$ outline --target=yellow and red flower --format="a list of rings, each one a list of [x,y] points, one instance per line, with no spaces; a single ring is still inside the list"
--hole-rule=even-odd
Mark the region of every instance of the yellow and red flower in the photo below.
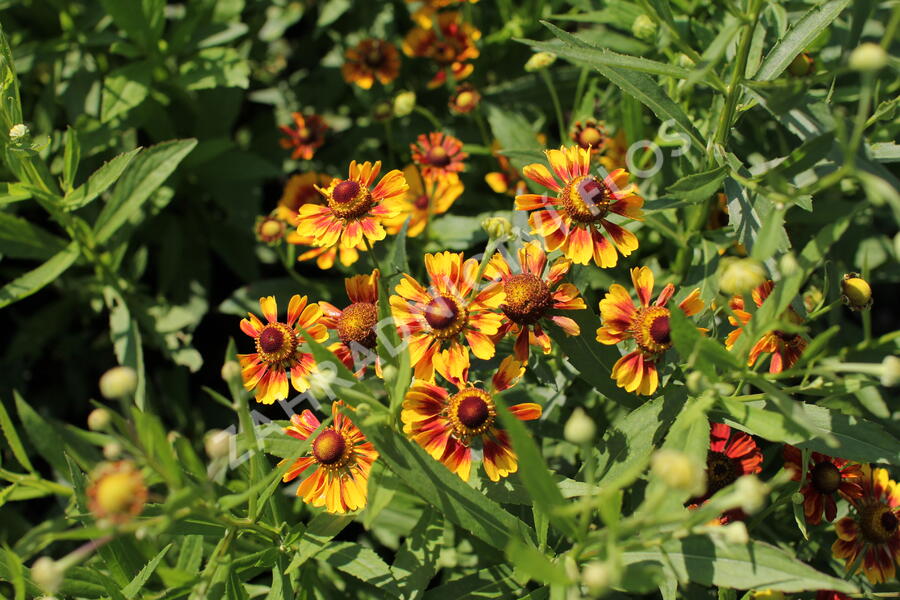
[[[131,460],[122,460],[110,463],[103,463],[95,469],[91,476],[91,481],[86,490],[89,511],[97,518],[120,524],[128,521],[142,512],[148,497],[148,490],[139,468]]]
[[[637,237],[631,232],[607,219],[611,213],[631,219],[641,219],[644,199],[637,194],[636,186],[627,184],[629,173],[623,169],[617,169],[602,179],[590,174],[591,152],[574,146],[545,152],[559,182],[542,163],[529,164],[522,170],[525,176],[556,193],[555,199],[543,194],[521,194],[516,197],[516,210],[534,211],[528,219],[533,231],[545,240],[548,251],[559,249],[576,264],[587,264],[592,258],[597,265],[603,268],[616,266],[619,252],[626,257],[639,247]],[[604,236],[603,229],[611,237],[612,243]]]
[[[619,128],[618,132],[613,136],[607,136],[604,140],[600,153],[597,160],[607,171],[612,172],[618,169],[627,167],[627,159],[628,145],[623,128]]]
[[[488,185],[495,193],[516,195],[523,194],[527,191],[527,187],[518,172],[511,164],[508,158],[501,153],[501,147],[498,140],[494,140],[491,147],[492,155],[497,159],[500,171],[490,172],[485,175],[485,180]]]
[[[280,140],[281,146],[286,149],[293,149],[291,158],[295,160],[301,159],[308,160],[312,158],[316,150],[324,144],[324,137],[328,127],[323,118],[318,115],[305,116],[298,112],[293,112],[292,117],[294,123],[293,127],[289,126],[280,126],[279,128],[287,137]]]
[[[501,283],[492,283],[479,290],[475,289],[479,263],[474,259],[464,260],[463,253],[446,252],[425,255],[424,261],[431,285],[427,289],[407,274],[403,274],[401,282],[395,288],[396,294],[390,297],[392,313],[401,336],[408,340],[411,364],[415,366],[415,378],[431,381],[434,375],[432,360],[440,350],[447,349],[455,371],[461,364],[468,364],[468,351],[460,340],[465,339],[475,356],[484,359],[492,358],[496,350],[492,338],[496,335],[505,317],[498,309],[506,298]]]
[[[334,177],[327,174],[312,172],[292,175],[285,184],[282,195],[275,210],[275,216],[292,225],[295,224],[298,213],[300,207],[308,203],[317,204],[323,204],[324,200],[317,188],[326,188]]]
[[[410,222],[407,231],[408,237],[416,237],[424,230],[431,217],[445,213],[462,194],[464,187],[457,176],[453,174],[435,179],[423,178],[415,166],[411,165],[405,168],[404,172],[409,188],[404,198],[398,202],[399,212],[395,217],[384,220],[384,225],[388,233],[393,235],[399,232],[408,218]]]
[[[797,361],[809,342],[800,334],[775,330],[767,333],[760,338],[751,349],[747,362],[748,366],[754,365],[761,353],[772,354],[769,368],[769,373],[779,373],[792,367]],[[726,348],[731,349],[743,332],[743,327],[747,325],[751,318],[751,314],[745,311],[743,297],[734,295],[729,304],[735,316],[729,316],[729,322],[737,328],[728,335],[725,342]],[[757,307],[761,307],[765,300],[771,293],[774,286],[773,281],[766,281],[752,291],[751,296]],[[795,325],[801,324],[804,320],[789,306],[781,318]]]
[[[900,559],[900,486],[890,478],[886,469],[862,465],[860,483],[863,492],[860,496],[851,500],[855,514],[840,519],[835,525],[838,538],[831,547],[834,558],[843,559],[848,570],[856,564],[855,573],[863,572],[871,583],[876,584],[892,580],[896,574],[896,564]]]
[[[587,309],[575,285],[560,282],[570,269],[571,261],[563,257],[557,258],[544,276],[548,257],[538,241],[532,241],[525,244],[518,252],[518,266],[515,273],[513,268],[502,254],[496,253],[489,262],[484,273],[484,278],[502,283],[506,299],[500,308],[508,319],[501,326],[495,339],[498,340],[510,333],[515,334],[514,355],[517,360],[527,363],[531,345],[541,348],[544,354],[548,354],[552,347],[550,338],[541,325],[551,321],[561,328],[568,335],[579,335],[581,329],[574,320],[566,316],[552,315],[550,311]]]
[[[583,122],[579,121],[574,124],[571,134],[571,139],[581,148],[589,151],[593,154],[598,154],[604,147],[608,138],[605,126],[602,122],[598,122],[592,119]]]
[[[373,463],[378,457],[378,453],[353,422],[339,411],[343,401],[337,401],[332,404],[333,425],[322,430],[312,442],[309,454],[295,460],[283,477],[283,482],[290,482],[314,466],[314,470],[300,483],[296,493],[306,503],[316,507],[324,506],[327,512],[340,514],[363,509],[367,503],[367,491],[369,474]],[[283,430],[286,434],[302,441],[306,441],[321,424],[311,411],[305,410],[299,415],[291,415],[291,425]],[[288,463],[286,459],[280,462],[279,466]]]
[[[301,394],[309,388],[308,376],[316,369],[316,363],[312,354],[301,350],[305,337],[301,329],[317,342],[323,342],[328,336],[326,328],[319,322],[323,314],[317,303],[307,304],[307,296],[293,295],[289,303],[286,322],[278,321],[277,303],[273,295],[259,299],[260,306],[267,323],[263,323],[253,313],[248,313],[248,319],[241,319],[240,328],[245,334],[254,339],[256,352],[248,354],[238,354],[244,387],[249,391],[256,390],[255,397],[258,402],[270,404],[287,398],[288,390],[287,372],[290,372],[291,385]]]
[[[610,346],[632,338],[637,345],[637,349],[620,358],[613,367],[612,374],[619,387],[624,387],[626,391],[647,395],[653,394],[658,386],[657,359],[671,347],[670,326],[670,310],[666,306],[676,290],[671,283],[665,286],[654,303],[650,304],[654,283],[654,275],[648,267],[631,269],[631,278],[639,300],[639,306],[635,306],[629,292],[620,284],[613,284],[599,305],[603,326],[597,330],[597,341]],[[679,308],[689,317],[703,310],[704,304],[699,295],[699,289],[695,289],[679,303]]]
[[[421,169],[422,176],[427,179],[436,179],[450,175],[455,175],[464,170],[465,166],[464,161],[469,155],[461,150],[463,145],[459,139],[441,132],[432,132],[427,135],[423,134],[419,135],[416,143],[410,145],[413,160]]]
[[[361,376],[365,371],[366,361],[360,369],[356,367],[357,357],[361,354],[371,354],[376,347],[377,341],[375,327],[378,321],[378,286],[380,271],[376,269],[370,274],[358,275],[345,279],[345,289],[351,304],[342,310],[327,302],[320,301],[319,305],[324,315],[321,323],[329,329],[336,331],[340,341],[328,347],[347,368]],[[376,356],[375,369],[380,376],[380,362]]]
[[[354,47],[347,49],[345,53],[345,61],[342,67],[342,74],[346,82],[355,84],[363,89],[370,89],[376,79],[383,85],[392,82],[399,75],[400,61],[399,52],[392,43],[382,40],[369,38],[361,41]]]
[[[763,456],[757,444],[751,436],[721,423],[710,423],[710,445],[707,455],[706,477],[707,481],[706,492],[701,496],[690,499],[686,504],[690,509],[704,503],[717,492],[733,483],[741,476],[761,473]],[[740,509],[734,509],[723,514],[719,519],[720,524],[743,519],[745,513]]]
[[[444,387],[421,380],[415,381],[407,393],[402,406],[401,420],[404,424],[404,432],[437,460],[441,462],[464,481],[468,481],[471,469],[473,442],[480,441],[483,449],[483,468],[493,482],[517,470],[517,457],[511,447],[508,434],[498,426],[497,415],[498,408],[493,394],[511,388],[524,373],[524,364],[511,357],[504,359],[491,381],[491,385],[488,389],[468,383],[469,360],[459,361],[446,350],[434,355],[434,367],[446,380],[456,386],[458,391],[452,394]],[[542,407],[534,403],[524,403],[509,407],[510,412],[521,420],[534,420],[542,415]]]
[[[836,517],[837,507],[835,500],[835,493],[847,499],[857,498],[862,495],[862,488],[858,482],[861,477],[861,465],[839,458],[831,457],[812,451],[807,467],[805,483],[800,492],[804,497],[804,514],[807,522],[813,525],[820,525],[824,511],[825,518],[829,523]],[[803,470],[801,466],[802,458],[802,450],[790,445],[785,445],[783,451],[786,469],[791,470],[793,481],[800,481]]]
[[[439,70],[428,84],[429,89],[443,85],[447,78],[447,69],[451,72],[456,81],[467,78],[475,69],[468,61],[479,57],[479,52],[474,43],[481,38],[481,32],[470,24],[462,21],[459,12],[451,11],[437,14],[437,24],[429,13],[425,19],[420,19],[418,23],[406,36],[402,45],[404,53],[408,56],[429,58],[437,64]],[[436,24],[440,31],[436,31]]]
[[[366,240],[373,243],[386,238],[386,233],[380,221],[396,215],[399,209],[398,202],[409,189],[402,172],[396,169],[387,173],[375,187],[371,187],[381,169],[380,160],[373,165],[368,161],[360,165],[353,160],[349,167],[348,179],[333,179],[326,188],[318,188],[326,200],[326,205],[306,204],[299,208],[297,223],[297,234],[302,238],[312,239],[315,246],[329,247],[339,243],[342,248],[354,249]]]
[[[459,114],[466,114],[471,112],[477,108],[481,100],[481,94],[468,82],[458,86],[448,102],[449,107],[452,112]]]

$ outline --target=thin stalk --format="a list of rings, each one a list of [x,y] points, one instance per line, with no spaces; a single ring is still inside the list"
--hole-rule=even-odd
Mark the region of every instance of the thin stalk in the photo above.
[[[558,95],[547,69],[540,69],[540,75],[549,91],[554,108],[559,128],[560,142],[563,143],[566,138],[566,125],[564,121],[562,109]]]

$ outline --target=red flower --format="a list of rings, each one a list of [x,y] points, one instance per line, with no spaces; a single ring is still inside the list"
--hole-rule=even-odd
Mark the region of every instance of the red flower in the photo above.
[[[295,160],[302,159],[308,160],[312,158],[315,152],[324,142],[324,135],[328,128],[323,118],[317,115],[311,115],[304,117],[301,113],[293,112],[292,117],[295,127],[285,126],[278,127],[287,137],[280,140],[281,146],[286,149],[294,148],[291,158]]]
[[[848,499],[857,498],[862,495],[862,489],[858,482],[861,477],[861,465],[843,459],[830,457],[813,451],[809,460],[805,485],[799,490],[804,497],[804,513],[807,522],[813,525],[820,525],[823,511],[828,522],[834,521],[837,509],[834,496],[836,492]],[[801,463],[802,455],[800,449],[790,445],[785,445],[783,451],[786,469],[791,469],[793,481],[800,481],[802,473]]]
[[[717,492],[731,484],[744,475],[755,474],[761,472],[762,454],[756,443],[750,435],[733,429],[725,424],[713,423],[710,429],[710,446],[707,456],[707,489],[703,496],[690,499],[687,504],[689,508],[694,508],[704,503]],[[739,509],[726,512],[718,521],[723,524],[731,521],[743,519],[744,513]]]

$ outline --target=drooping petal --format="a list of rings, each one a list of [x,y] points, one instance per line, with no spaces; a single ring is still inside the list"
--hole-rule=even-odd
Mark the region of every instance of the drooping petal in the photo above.
[[[498,369],[492,379],[493,388],[497,391],[503,391],[514,386],[525,372],[525,364],[512,356],[507,356],[501,363]]]

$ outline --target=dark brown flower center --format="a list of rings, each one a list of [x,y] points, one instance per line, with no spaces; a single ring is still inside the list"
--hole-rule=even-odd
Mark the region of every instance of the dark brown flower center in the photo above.
[[[711,496],[720,490],[736,481],[740,473],[739,464],[722,452],[713,451],[709,451],[707,459],[707,495]]]
[[[662,315],[655,318],[651,323],[649,328],[650,336],[657,344],[664,345],[669,345],[671,341],[670,336],[670,332],[669,315]]]
[[[467,427],[474,429],[479,427],[487,421],[490,415],[487,403],[480,396],[469,396],[460,401],[457,411],[457,415],[460,422]]]
[[[425,309],[425,318],[429,325],[434,329],[441,330],[449,328],[453,325],[459,314],[459,309],[455,302],[449,298],[441,296],[431,300]]]
[[[552,299],[549,288],[540,278],[531,273],[523,273],[514,275],[508,278],[504,285],[504,291],[506,295],[506,303],[501,307],[505,314],[513,321],[520,324],[532,324],[542,318],[552,303]]]
[[[604,182],[593,176],[588,175],[577,178],[565,187],[560,197],[560,201],[567,215],[575,222],[584,224],[597,222],[606,217],[612,196],[611,192]]]
[[[891,507],[881,502],[864,505],[859,511],[859,524],[862,537],[866,542],[873,544],[883,544],[889,541],[896,535],[900,521]]]
[[[825,461],[816,464],[813,468],[811,474],[811,481],[814,488],[819,492],[825,494],[829,494],[838,490],[840,486],[842,478],[840,471],[831,461]]]
[[[326,465],[331,465],[340,461],[346,448],[346,443],[343,437],[333,429],[327,429],[318,436],[313,443],[313,457],[320,463]]]
[[[429,205],[429,200],[428,196],[423,194],[419,196],[415,199],[414,204],[415,208],[419,210],[427,210]]]
[[[353,180],[347,180],[338,184],[334,189],[332,195],[334,201],[340,204],[345,204],[354,200],[359,192],[360,188],[359,184]]]
[[[451,158],[445,149],[441,146],[436,146],[429,150],[426,155],[426,161],[430,164],[440,167],[445,167],[450,164]]]
[[[374,304],[362,302],[352,304],[343,310],[342,314],[337,323],[338,335],[342,342],[347,343],[355,342],[370,350],[376,346],[376,334],[374,328],[378,319],[377,309]]]
[[[259,337],[259,343],[262,350],[268,353],[276,353],[281,350],[284,344],[284,333],[278,328],[271,326],[267,326],[262,332]]]

